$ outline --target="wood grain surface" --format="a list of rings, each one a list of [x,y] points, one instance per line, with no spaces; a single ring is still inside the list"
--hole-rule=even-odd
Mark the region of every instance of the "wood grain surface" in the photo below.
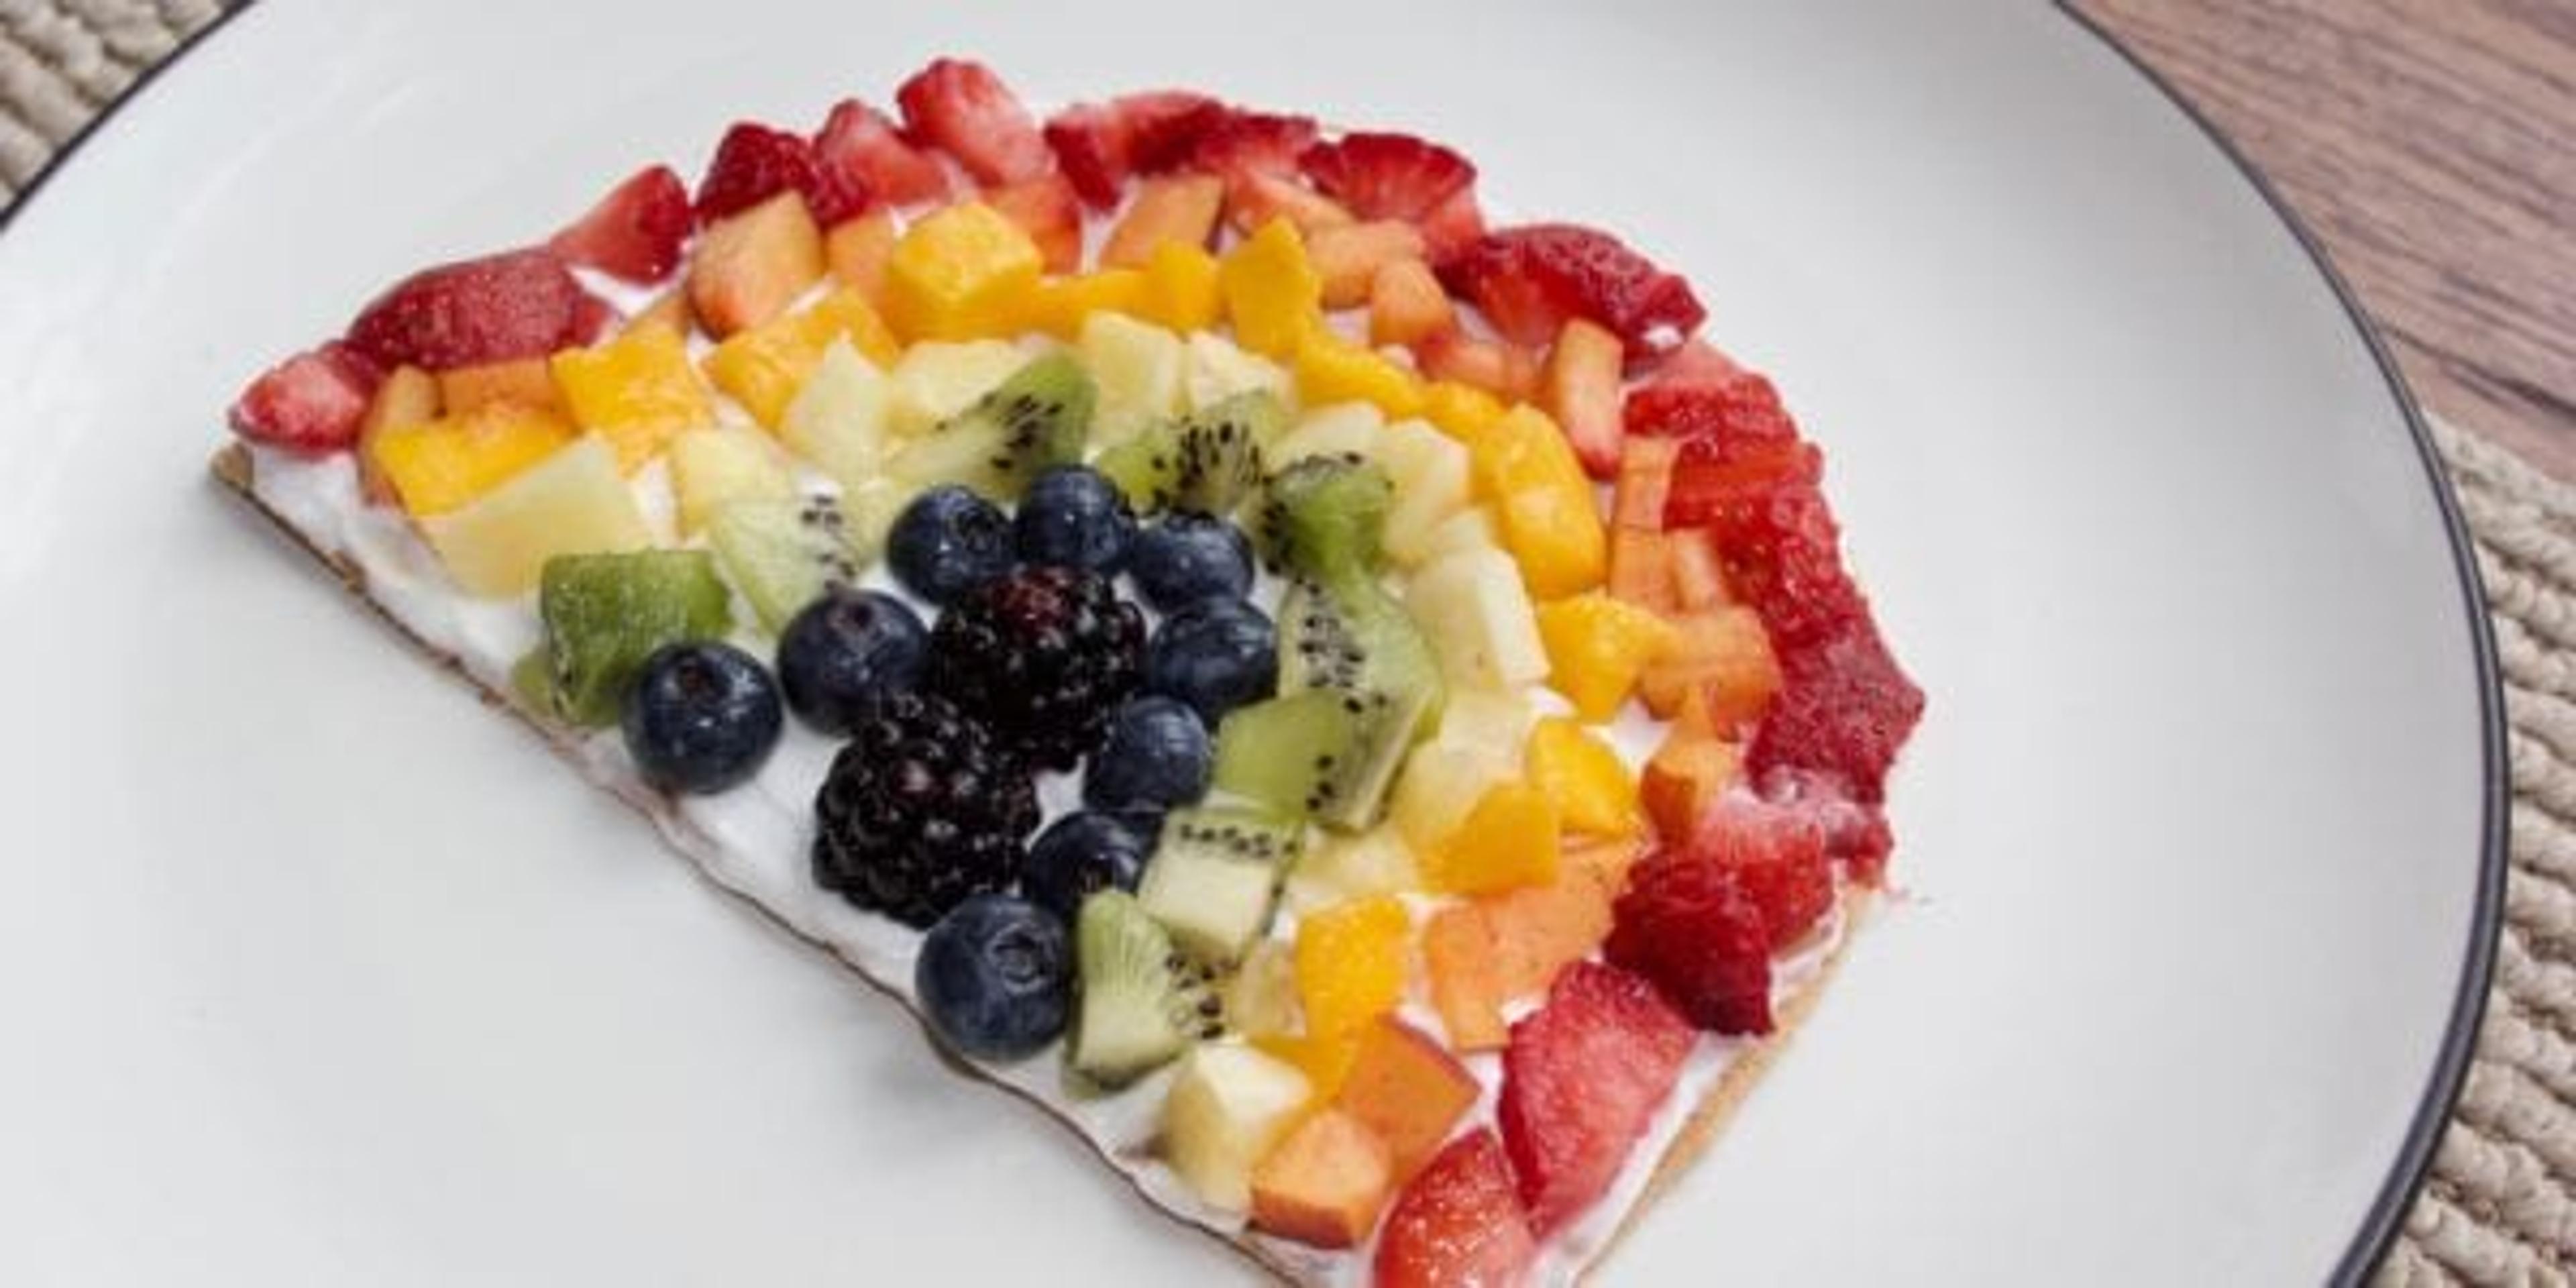
[[[2388,340],[2421,403],[2430,411],[2518,450],[2561,478],[2576,480],[2576,0],[2073,0],[2079,8],[2156,70],[2235,141],[2318,236]]]

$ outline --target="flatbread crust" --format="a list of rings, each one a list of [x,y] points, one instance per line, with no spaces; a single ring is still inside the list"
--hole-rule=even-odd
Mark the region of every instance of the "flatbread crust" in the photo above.
[[[488,706],[511,714],[588,778],[644,814],[712,887],[757,913],[785,933],[840,960],[865,983],[905,1007],[924,1027],[925,1043],[955,1070],[1024,1100],[1090,1144],[1090,1136],[1048,1104],[966,1062],[951,1058],[904,995],[876,979],[829,943],[799,931],[764,905],[710,875],[716,844],[654,791],[597,777],[571,738],[472,676],[456,655],[429,642],[370,594],[365,571],[353,561],[323,547],[260,497],[256,488],[256,457],[237,441],[219,450],[209,464],[210,475],[336,576],[348,591],[424,655],[452,674]],[[1843,934],[1818,971],[1775,1009],[1775,1031],[1734,1063],[1707,1091],[1661,1157],[1641,1196],[1580,1274],[1588,1282],[1642,1215],[1708,1148],[1818,1002],[1875,905],[1872,890],[1846,885],[1839,895]],[[1170,1208],[1143,1186],[1130,1164],[1103,1154],[1102,1160],[1152,1206],[1185,1227],[1219,1241],[1283,1283],[1319,1288],[1328,1282],[1318,1253],[1245,1233],[1227,1235]]]

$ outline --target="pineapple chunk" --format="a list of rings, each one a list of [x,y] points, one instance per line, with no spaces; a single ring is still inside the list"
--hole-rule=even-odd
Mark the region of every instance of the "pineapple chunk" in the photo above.
[[[1407,605],[1435,643],[1445,678],[1456,688],[1508,688],[1545,679],[1550,664],[1518,566],[1499,550],[1453,553],[1416,572],[1407,590]]]
[[[1250,1204],[1250,1176],[1255,1165],[1293,1127],[1313,1090],[1305,1075],[1287,1063],[1249,1046],[1208,1044],[1195,1047],[1181,1060],[1162,1109],[1161,1148],[1168,1164],[1209,1205],[1230,1212],[1244,1212]]]
[[[1188,351],[1179,336],[1166,329],[1114,312],[1095,312],[1084,321],[1078,340],[1079,354],[1100,390],[1091,434],[1097,446],[1111,446],[1133,436],[1138,430],[1180,413]]]
[[[886,376],[858,354],[845,339],[827,344],[821,359],[780,419],[779,432],[782,443],[849,490],[856,490],[877,477],[882,463],[884,434],[892,399],[892,387]]]
[[[1390,820],[1408,845],[1418,854],[1432,852],[1449,838],[1488,791],[1515,778],[1519,767],[1514,759],[1498,758],[1489,750],[1444,737],[1414,749],[1407,760],[1389,808]]]
[[[920,436],[965,409],[1028,363],[1029,355],[1011,342],[990,339],[964,342],[921,342],[908,349],[891,370],[892,392],[887,425],[897,436]]]
[[[457,511],[423,522],[424,533],[464,591],[483,598],[510,598],[534,590],[546,560],[565,554],[622,552],[651,546],[653,536],[620,469],[616,450],[599,435],[586,435]]]
[[[1187,399],[1192,410],[1205,409],[1232,396],[1257,390],[1268,392],[1294,407],[1293,383],[1287,371],[1271,361],[1244,350],[1222,336],[1209,332],[1194,332],[1188,337],[1189,365],[1186,380]]]
[[[1470,506],[1441,521],[1424,537],[1419,563],[1426,564],[1453,554],[1477,550],[1500,549],[1499,529],[1490,511],[1482,506]]]
[[[1396,894],[1421,888],[1416,858],[1401,832],[1388,824],[1354,836],[1333,835],[1303,855],[1289,876],[1284,893],[1289,906],[1301,917],[1337,903],[1372,895]]]
[[[1274,472],[1296,461],[1313,457],[1357,456],[1365,460],[1376,458],[1384,420],[1375,407],[1365,402],[1343,402],[1310,410],[1291,432],[1263,452],[1265,465]]]
[[[1384,549],[1402,567],[1416,567],[1431,560],[1433,535],[1448,521],[1468,507],[1471,485],[1471,465],[1468,450],[1422,421],[1408,419],[1389,426],[1379,441],[1378,458],[1395,486],[1395,500],[1382,531]]]
[[[684,536],[698,533],[719,508],[740,500],[784,500],[795,495],[794,481],[772,445],[753,430],[728,426],[685,431],[674,439],[670,448],[671,479],[677,500],[679,530]]]

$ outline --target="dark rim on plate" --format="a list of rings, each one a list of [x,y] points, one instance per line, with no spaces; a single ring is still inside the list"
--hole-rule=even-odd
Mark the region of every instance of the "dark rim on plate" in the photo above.
[[[2332,1284],[2359,1284],[2384,1259],[2419,1188],[2451,1114],[2472,1056],[2490,988],[2508,860],[2509,794],[2501,677],[2474,547],[2426,423],[2405,381],[2352,291],[2308,228],[2239,149],[2165,79],[2069,0],[2056,0],[2061,13],[2146,81],[2224,156],[2292,235],[2328,286],[2380,372],[2402,416],[2441,515],[2471,632],[2481,716],[2484,791],[2479,882],[2465,956],[2446,1032],[2398,1156],[2356,1234],[2332,1272]],[[233,0],[216,18],[139,76],[125,92],[64,143],[0,213],[0,233],[85,143],[165,72],[251,7],[254,0]]]

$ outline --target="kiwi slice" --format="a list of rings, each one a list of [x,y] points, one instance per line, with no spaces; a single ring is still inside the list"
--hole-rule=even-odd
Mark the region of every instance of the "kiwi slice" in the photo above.
[[[1346,830],[1363,830],[1379,820],[1388,792],[1410,746],[1428,696],[1420,690],[1398,693],[1317,688],[1237,709],[1224,719],[1215,742],[1214,786],[1280,812]]]
[[[1076,917],[1075,950],[1079,998],[1068,1039],[1067,1060],[1073,1070],[1103,1089],[1121,1086],[1178,1056],[1192,1041],[1216,1035],[1218,1006],[1202,972],[1177,950],[1168,932],[1132,896],[1113,887],[1088,896]]]
[[[1071,355],[1058,351],[1030,362],[967,408],[903,451],[890,466],[893,474],[916,484],[957,482],[998,500],[1015,500],[1038,474],[1051,467],[1080,461],[1098,393],[1092,378]]]
[[[1284,871],[1295,859],[1302,841],[1302,826],[1295,819],[1257,810],[1228,807],[1201,807],[1177,810],[1166,816],[1136,893],[1140,905],[1168,930],[1183,951],[1212,963],[1231,965],[1268,928]]]
[[[1436,733],[1446,697],[1445,685],[1431,645],[1406,608],[1371,577],[1345,577],[1330,583],[1307,580],[1292,582],[1279,608],[1280,691],[1286,693],[1319,688],[1365,698],[1375,695],[1390,700],[1371,704],[1415,707],[1414,742]]]
[[[539,608],[550,665],[555,713],[580,727],[602,726],[616,721],[632,681],[650,654],[668,643],[724,636],[731,626],[730,593],[717,574],[713,557],[704,550],[650,550],[630,553],[559,556],[546,562],[540,577]]]
[[[1235,510],[1262,480],[1264,445],[1275,439],[1288,423],[1287,409],[1274,394],[1258,390],[1237,394],[1187,416],[1154,426],[1101,455],[1094,467],[1113,481],[1140,514],[1185,509],[1223,517]]]
[[[1374,573],[1382,562],[1382,534],[1393,497],[1393,486],[1382,469],[1353,456],[1316,456],[1299,460],[1266,481],[1256,534],[1266,563],[1275,571],[1302,577],[1337,580]]]
[[[832,586],[854,583],[874,552],[862,548],[840,503],[832,497],[815,496],[792,500],[746,500],[723,505],[708,522],[707,537],[723,571],[749,602],[763,629],[775,636],[799,610]]]

